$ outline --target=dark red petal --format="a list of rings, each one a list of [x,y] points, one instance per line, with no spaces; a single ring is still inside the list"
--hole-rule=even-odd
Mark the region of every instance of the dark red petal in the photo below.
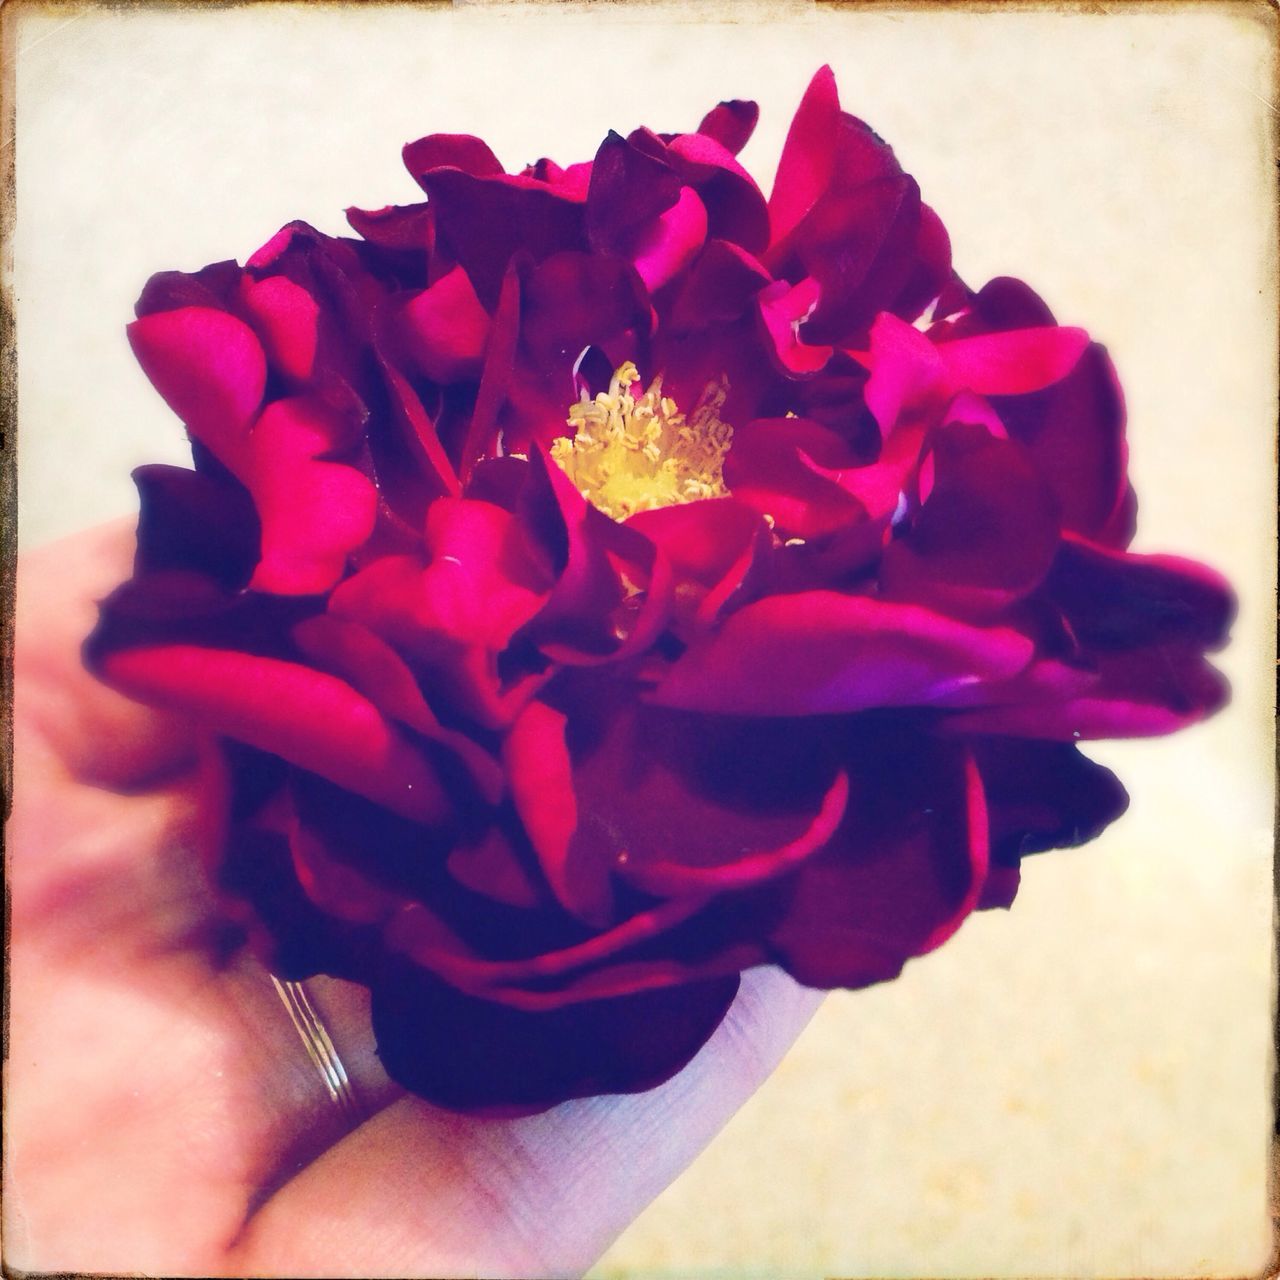
[[[411,175],[425,188],[424,176],[436,169],[452,168],[477,177],[501,175],[504,169],[490,148],[479,138],[462,134],[432,134],[405,145],[402,151],[403,160]]]
[[[693,331],[727,323],[741,316],[750,302],[770,280],[768,273],[754,257],[730,241],[711,239],[691,267],[683,282],[668,323],[675,331]]]
[[[529,956],[495,960],[474,950],[427,902],[408,903],[388,925],[385,936],[388,947],[470,994],[486,994],[524,1008],[550,1008],[588,998],[596,992],[583,993],[571,984],[581,974],[647,942],[691,918],[703,905],[702,897],[661,903],[643,910],[611,928],[587,936],[585,940]],[[557,984],[548,990],[544,984],[553,981]]]
[[[153,274],[148,280],[135,306],[135,315],[140,318],[153,313],[191,307],[228,311],[234,308],[244,274],[239,264],[232,259],[211,264],[194,273],[167,271]]]
[[[847,820],[827,850],[804,866],[782,922],[769,939],[783,965],[801,982],[818,987],[856,987],[894,977],[907,959],[934,949],[951,936],[977,904],[988,872],[987,814],[980,774],[966,750],[947,744],[896,741],[888,734],[858,750],[848,766],[853,786]]]
[[[528,452],[534,443],[545,445],[567,432],[566,419],[569,406],[577,397],[574,372],[579,356],[588,347],[602,348],[612,369],[634,357],[651,324],[651,311],[644,286],[633,266],[619,259],[567,252],[552,257],[527,273],[520,300],[520,339],[513,381],[514,391],[506,399],[500,416],[505,452]]]
[[[288,832],[289,845],[294,871],[308,899],[325,914],[352,924],[375,924],[387,919],[404,903],[402,896],[373,883],[353,866],[334,856],[323,830],[307,824],[295,813]]]
[[[772,245],[779,245],[811,210],[827,189],[832,177],[840,115],[839,99],[834,74],[829,66],[823,66],[814,75],[792,121],[781,155],[769,204]]]
[[[266,356],[254,332],[243,322],[225,312],[204,307],[185,307],[147,315],[128,325],[129,340],[141,366],[163,398],[191,431],[217,458],[234,471],[242,457],[247,431],[262,401],[266,378]]]
[[[1127,500],[1127,449],[1124,436],[1125,412],[1122,393],[1113,367],[1104,349],[1096,344],[1086,350],[1075,367],[1064,379],[1038,392],[1023,396],[999,397],[992,402],[1012,437],[1028,446],[1054,490],[1062,512],[1064,528],[1095,538],[1112,529],[1118,536],[1115,541],[1124,546],[1131,531],[1130,523],[1116,516]]]
[[[810,344],[847,343],[865,331],[877,313],[891,306],[907,285],[916,266],[915,251],[920,225],[920,192],[914,180],[899,173],[872,181],[846,191],[827,195],[808,216],[793,238],[795,256],[804,272],[816,279],[822,291],[817,309],[802,330],[801,337]]]
[[[704,116],[696,131],[712,138],[732,154],[737,155],[749,140],[755,129],[759,114],[759,108],[755,102],[747,100],[727,100],[721,102]]]
[[[1063,741],[1154,736],[1171,733],[1202,720],[1224,706],[1230,694],[1225,678],[1205,660],[1199,648],[1172,644],[1103,655],[1096,661],[1096,674],[1085,678],[1084,687],[1056,697],[1006,702],[957,714],[943,723],[944,732],[962,734],[998,734]],[[1043,681],[1047,689],[1059,681]]]
[[[814,538],[828,534],[867,517],[863,504],[838,483],[814,469],[811,462],[834,471],[854,468],[858,461],[846,442],[832,430],[803,418],[758,419],[736,430],[724,464],[724,480],[735,499],[772,518],[782,537]]]
[[[524,909],[545,908],[548,900],[545,888],[537,884],[501,830],[491,826],[475,843],[456,844],[447,855],[446,864],[450,876],[460,884],[474,892],[502,904]]]
[[[249,654],[181,644],[132,649],[109,654],[101,662],[106,679],[130,696],[194,716],[213,730],[278,756],[417,822],[436,823],[450,813],[451,805],[429,763],[387,721],[370,702],[343,681],[294,663]]]
[[[895,604],[828,591],[811,591],[757,601],[728,616],[717,634],[690,646],[652,696],[655,701],[667,706],[750,715],[823,715],[877,707],[927,705],[956,690],[1010,677],[1029,663],[1034,646],[1024,635],[1004,628],[976,628],[947,619],[917,606]]]
[[[1094,839],[1128,808],[1128,796],[1112,772],[1082,755],[1075,747],[1064,743],[1043,743],[983,737],[972,744],[987,795],[993,862],[1014,866],[1022,856],[1050,849],[1079,846]]]
[[[349,553],[370,537],[376,516],[377,496],[373,484],[364,474],[345,464],[320,460],[346,433],[345,417],[314,396],[275,401],[262,413],[250,434],[243,475],[255,501],[262,527],[262,553],[251,584],[256,589],[283,594],[307,594],[325,591],[342,575]]]
[[[719,1024],[738,989],[737,976],[574,1006],[549,1013],[528,1013],[467,997],[407,965],[390,972],[374,987],[373,1016],[380,1058],[391,1076],[418,1095],[457,1111],[540,1111],[572,1097],[649,1090],[676,1073],[694,1056]]]
[[[522,287],[519,273],[512,266],[504,277],[482,369],[475,404],[463,444],[458,467],[459,479],[466,484],[476,463],[482,459],[494,456],[498,446],[500,414],[512,390],[520,331]],[[507,452],[520,450],[523,442],[508,442]]]
[[[1024,448],[1012,441],[995,439],[981,425],[955,424],[934,435],[929,456],[934,465],[931,491],[911,521],[885,549],[879,578],[886,599],[912,600],[971,618],[991,616],[1034,589],[1047,573],[1058,547],[1059,527],[1052,494]]]
[[[524,250],[538,262],[560,251],[584,248],[585,240],[582,204],[530,179],[474,177],[457,169],[435,169],[420,178],[435,212],[438,235],[466,271],[483,305],[491,310],[497,303],[504,275],[514,255]]]
[[[1237,603],[1228,581],[1207,566],[1175,556],[1129,554],[1093,544],[1072,536],[1064,541],[1045,586],[1047,595],[1063,611],[1076,638],[1088,649],[1120,650],[1159,645],[1186,645],[1213,651],[1225,646]]]
[[[598,254],[620,254],[633,235],[647,226],[676,203],[681,191],[681,181],[668,164],[641,151],[612,130],[595,154],[586,203],[586,229],[591,248]]]
[[[681,504],[636,514],[626,522],[644,534],[656,546],[671,567],[675,582],[675,608],[687,615],[691,614],[704,626],[712,625],[722,609],[741,591],[747,589],[754,572],[766,561],[773,543],[767,525],[758,511],[732,497]]]
[[[701,716],[638,705],[589,679],[561,687],[555,698],[562,700],[568,715],[567,744],[576,803],[576,826],[569,845],[580,866],[607,869],[649,893],[679,897],[709,895],[743,889],[789,870],[819,849],[831,835],[843,815],[847,786],[833,759],[823,725]]]
[[[249,494],[232,477],[162,465],[146,465],[132,473],[140,498],[135,574],[139,576],[167,570],[189,570],[211,578],[229,592],[246,586],[259,556],[259,522]]]
[[[895,299],[892,309],[894,313],[913,320],[941,295],[951,275],[951,248],[949,236],[940,218],[929,205],[921,204],[920,221],[915,248],[916,263],[902,293]]]

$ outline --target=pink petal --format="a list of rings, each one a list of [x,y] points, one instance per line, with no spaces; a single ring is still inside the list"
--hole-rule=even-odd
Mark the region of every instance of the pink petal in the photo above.
[[[203,307],[188,307],[146,315],[128,326],[129,339],[137,359],[157,390],[198,440],[209,448],[219,460],[235,472],[242,458],[247,430],[263,398],[266,378],[266,356],[260,343],[249,326],[225,312]]]

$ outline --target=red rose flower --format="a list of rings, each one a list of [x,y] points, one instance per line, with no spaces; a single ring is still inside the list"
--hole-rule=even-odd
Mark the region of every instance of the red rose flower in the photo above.
[[[1234,604],[1223,580],[1192,562],[1126,552],[1133,525],[1120,390],[1106,353],[1014,279],[969,290],[952,271],[946,233],[886,144],[841,108],[825,68],[797,111],[768,201],[734,157],[755,126],[754,104],[722,102],[692,134],[610,133],[591,162],[507,172],[478,138],[431,135],[403,152],[427,202],[348,215],[360,239],[335,239],[293,223],[247,261],[152,278],[129,332],[138,360],[189,431],[196,468],[142,467],[137,571],[104,605],[87,656],[102,677],[134,697],[192,714],[225,740],[231,782],[224,856],[213,872],[282,976],[334,973],[369,985],[380,1054],[390,1074],[414,1092],[456,1109],[534,1110],[580,1094],[646,1089],[676,1072],[712,1034],[748,966],[777,963],[808,985],[854,987],[885,980],[950,936],[973,910],[1012,902],[1022,855],[1089,840],[1124,810],[1124,789],[1076,748],[1078,739],[1168,732],[1212,712],[1226,688],[1203,654],[1223,644]]]

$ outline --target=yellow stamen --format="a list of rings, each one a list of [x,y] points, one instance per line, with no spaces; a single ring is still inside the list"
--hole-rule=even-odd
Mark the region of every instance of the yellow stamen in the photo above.
[[[575,433],[552,441],[550,454],[589,501],[612,518],[622,520],[640,511],[725,495],[722,466],[732,439],[732,428],[718,417],[727,395],[727,378],[709,383],[687,419],[671,399],[661,394],[661,376],[637,399],[629,389],[640,380],[635,364],[627,361],[614,373],[608,391],[571,405],[566,423]]]

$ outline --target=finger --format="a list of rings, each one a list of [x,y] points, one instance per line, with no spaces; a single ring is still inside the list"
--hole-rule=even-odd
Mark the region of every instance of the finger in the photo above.
[[[778,970],[762,969],[746,973],[738,999],[709,1043],[687,1068],[663,1086],[643,1094],[580,1099],[543,1114],[507,1122],[458,1116],[408,1097],[388,1107],[279,1191],[252,1220],[231,1258],[231,1270],[260,1275],[571,1275],[583,1273],[640,1211],[694,1158],[772,1071],[819,1005],[822,994],[800,987]]]
[[[130,575],[135,542],[133,519],[129,518],[68,537],[19,557],[17,568],[14,658],[14,716],[15,752],[26,748],[25,735],[49,748],[73,777],[117,789],[135,787],[188,763],[198,737],[185,719],[135,704],[96,680],[82,665],[81,646],[96,622],[98,602]]]

